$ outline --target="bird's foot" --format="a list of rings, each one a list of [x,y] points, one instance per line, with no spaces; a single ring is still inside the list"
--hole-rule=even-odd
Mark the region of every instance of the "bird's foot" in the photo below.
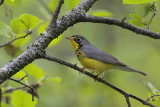
[[[100,78],[98,77],[101,73],[101,72],[97,74],[96,77],[97,78],[94,78],[95,83],[97,80],[98,79]]]
[[[102,72],[101,72],[97,74],[95,79],[94,80],[96,83],[97,79],[99,79],[98,75],[99,76]],[[105,74],[105,72],[103,72],[103,75],[99,78],[103,79]]]
[[[87,68],[84,67],[80,69],[84,70],[83,71],[82,73],[80,71],[79,74],[83,74],[85,73],[85,69]]]

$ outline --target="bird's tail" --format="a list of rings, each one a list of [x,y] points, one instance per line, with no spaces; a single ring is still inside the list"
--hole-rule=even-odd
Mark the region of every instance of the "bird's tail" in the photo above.
[[[129,66],[125,65],[126,66],[115,66],[115,69],[122,70],[130,72],[136,72],[141,74],[145,76],[147,76],[147,74],[146,73],[139,70],[133,68]]]

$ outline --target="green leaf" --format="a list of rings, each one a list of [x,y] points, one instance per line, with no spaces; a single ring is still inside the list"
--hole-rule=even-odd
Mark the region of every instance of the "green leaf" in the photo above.
[[[37,99],[35,98],[33,102],[32,99],[32,95],[28,93],[21,90],[18,90],[14,91],[11,95],[11,103],[13,106],[14,107],[35,107],[37,103]]]
[[[24,45],[28,42],[29,42],[31,38],[29,34],[27,37],[19,39],[13,42],[14,46],[19,47],[23,46]],[[16,36],[16,38],[21,37],[25,35],[25,33],[16,34],[19,36]]]
[[[150,11],[153,11],[153,9],[151,8],[153,4],[154,3],[144,3],[146,4],[141,4],[135,5],[135,9],[134,9],[137,14],[142,17],[143,17],[147,16]]]
[[[25,76],[26,76],[26,73],[24,71],[20,71],[18,72],[14,75],[12,76],[15,78],[20,79]],[[23,80],[26,82],[28,78],[29,77],[25,77]]]
[[[12,20],[11,20],[10,24],[13,31],[13,32],[17,34],[18,33],[20,33],[26,29],[25,24],[24,26],[24,22],[23,24],[19,19],[15,18]]]
[[[65,3],[66,7],[70,10],[71,10],[79,4],[81,0],[66,0]]]
[[[158,105],[156,106],[159,107],[160,103],[160,98],[156,99],[157,100],[150,102],[154,105]]]
[[[134,25],[139,27],[143,27],[144,29],[145,25],[141,22],[143,21],[139,19],[133,19],[129,20],[129,24],[130,23]]]
[[[16,35],[12,32],[10,27],[4,23],[0,21],[0,36],[4,36],[9,37],[15,36]]]
[[[33,63],[28,65],[23,69],[28,73],[28,74],[34,77],[36,81],[42,80],[40,79],[43,78],[45,75],[43,70],[34,64]]]
[[[38,26],[38,25],[40,22],[39,18],[38,18],[35,16],[28,14],[22,14],[19,19],[24,23],[27,29],[33,29]]]
[[[148,81],[149,82],[144,82],[145,86],[147,87],[148,91],[154,95],[159,95],[160,93],[160,91],[155,88],[152,84],[152,83]]]
[[[45,80],[45,82],[49,81],[60,82],[61,82],[61,78],[59,77],[49,77],[51,78],[47,77]]]
[[[48,6],[49,10],[53,12],[56,8],[58,3],[58,0],[52,0],[50,1]]]
[[[4,0],[4,3],[9,6],[18,6],[20,4],[20,0]]]
[[[52,47],[57,44],[59,43],[62,38],[62,34],[57,37],[59,38],[56,38],[50,42],[50,45],[49,43],[48,48]]]
[[[49,22],[44,22],[46,23],[42,23],[39,27],[37,31],[38,34],[43,33],[48,25],[49,25]]]
[[[96,10],[92,12],[91,15],[104,17],[112,17],[112,13],[106,10]]]
[[[142,20],[142,16],[141,18],[138,14],[129,14],[130,17]]]
[[[158,0],[123,0],[123,4],[139,4],[151,2],[156,1],[160,1]]]
[[[9,107],[9,105],[2,102],[1,105],[3,107]]]

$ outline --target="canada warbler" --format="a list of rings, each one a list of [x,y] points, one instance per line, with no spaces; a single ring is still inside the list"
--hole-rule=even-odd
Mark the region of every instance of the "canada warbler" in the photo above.
[[[98,79],[98,77],[100,74],[109,69],[116,69],[126,71],[132,72],[136,72],[145,75],[143,76],[147,76],[148,75],[144,72],[137,70],[122,63],[117,59],[111,55],[103,51],[96,47],[91,44],[90,43],[87,39],[82,36],[78,35],[74,35],[70,37],[66,37],[66,39],[70,40],[72,44],[78,59],[82,65],[83,67],[83,74],[85,71],[85,69],[89,69],[90,70],[99,73],[96,75]]]

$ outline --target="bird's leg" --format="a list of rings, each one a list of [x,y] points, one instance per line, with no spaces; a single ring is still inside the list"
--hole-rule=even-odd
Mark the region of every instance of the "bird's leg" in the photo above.
[[[104,71],[101,77],[101,79],[103,79],[106,71]]]
[[[103,72],[101,72],[97,74],[95,80],[94,78],[95,82],[99,77],[98,76]]]
[[[84,70],[83,71],[83,75],[85,73],[85,69],[91,70],[92,72],[91,73],[95,72],[96,70],[84,67],[80,69]]]
[[[82,73],[84,74],[85,73],[85,69],[87,68],[84,67],[80,69],[84,70],[83,71]],[[81,74],[81,72],[78,73]]]
[[[87,68],[84,67],[80,69],[84,70],[83,71],[83,75],[85,73],[85,69]]]

